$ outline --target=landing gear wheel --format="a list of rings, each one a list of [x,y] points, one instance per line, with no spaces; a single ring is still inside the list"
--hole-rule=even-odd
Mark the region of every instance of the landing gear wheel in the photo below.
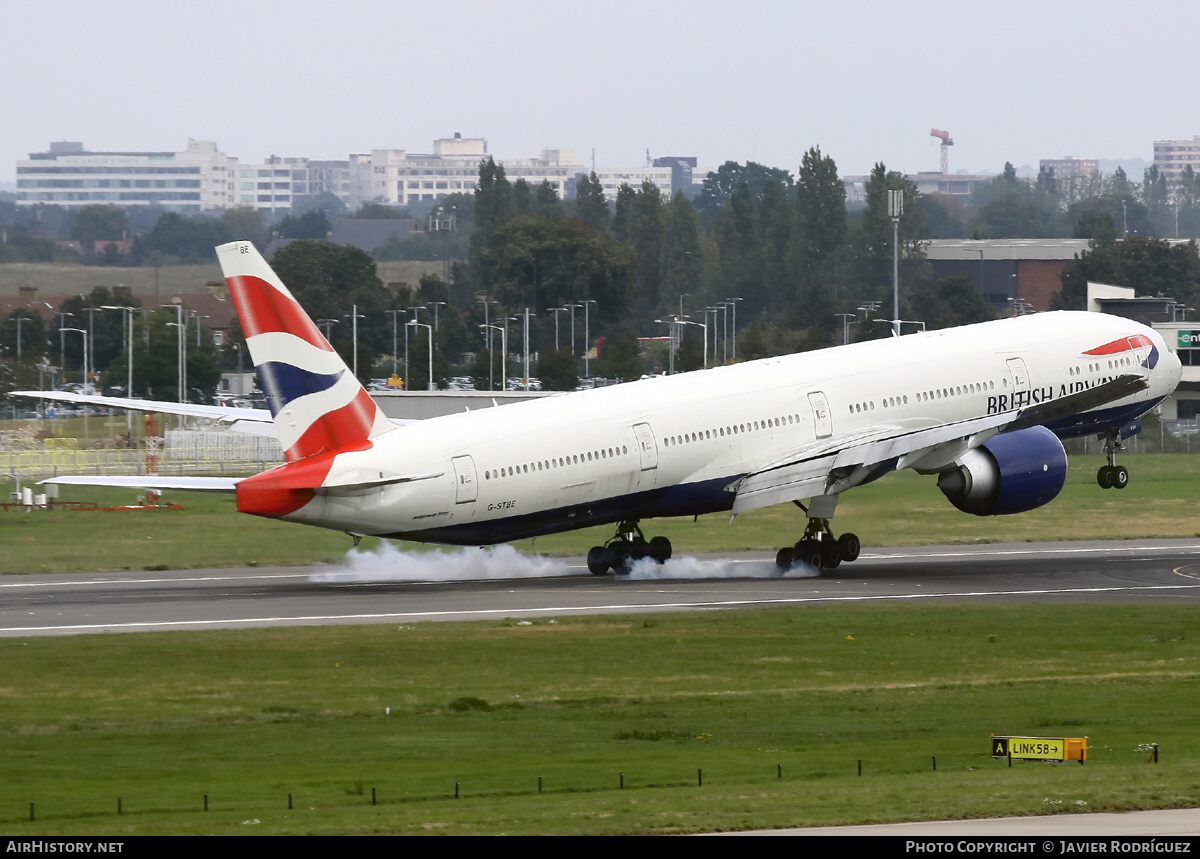
[[[1127,469],[1123,466],[1116,466],[1112,468],[1112,488],[1123,489],[1128,485],[1129,478]]]
[[[651,558],[659,563],[663,563],[671,558],[672,554],[672,546],[668,538],[660,536],[655,536],[649,541],[648,548],[648,553]]]
[[[783,547],[777,552],[776,561],[776,565],[782,570],[786,570],[790,568],[794,562],[796,558],[795,550],[791,547]]]
[[[587,566],[590,572],[594,575],[603,575],[609,570],[609,550],[602,546],[595,546],[588,550],[587,559]]]
[[[838,543],[834,541],[823,541],[818,544],[821,557],[821,568],[830,570],[835,569],[840,565],[842,559]]]
[[[633,561],[631,548],[630,544],[623,541],[619,541],[609,545],[608,549],[609,555],[609,564],[612,570],[615,575],[623,575],[629,573]]]
[[[859,538],[854,533],[845,533],[838,538],[837,543],[841,560],[847,562],[852,562],[858,559],[861,549],[861,544]]]
[[[795,547],[794,552],[794,560],[804,564],[813,568],[819,572],[823,567],[822,559],[823,557],[820,544],[814,540],[806,539],[798,542]]]
[[[1102,466],[1097,473],[1097,484],[1103,489],[1108,489],[1113,487],[1113,476],[1112,472],[1113,468],[1110,466]]]

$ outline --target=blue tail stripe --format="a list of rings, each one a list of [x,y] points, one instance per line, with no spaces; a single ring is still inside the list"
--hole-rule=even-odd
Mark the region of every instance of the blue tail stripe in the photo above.
[[[266,394],[272,414],[276,415],[289,403],[297,398],[329,389],[334,385],[345,371],[341,371],[331,374],[320,374],[309,372],[283,362],[266,362],[255,366],[260,385]]]

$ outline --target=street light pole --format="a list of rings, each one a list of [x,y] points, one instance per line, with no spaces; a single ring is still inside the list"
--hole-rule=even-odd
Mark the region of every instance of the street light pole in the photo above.
[[[397,376],[397,319],[396,314],[405,312],[402,310],[386,310],[385,313],[391,315],[392,319],[392,327],[393,331],[392,344],[392,375]]]
[[[899,337],[900,332],[900,318],[898,306],[898,255],[899,251],[898,236],[898,224],[903,212],[903,190],[888,190],[888,197],[889,214],[893,223],[893,248],[894,252],[893,267],[893,336]]]
[[[430,391],[436,390],[436,385],[434,381],[432,369],[433,339],[433,327],[428,324],[421,323],[415,321],[408,321],[405,325],[426,328],[428,333],[428,371],[427,390]]]
[[[585,312],[585,378],[590,378],[589,355],[590,357],[590,331],[589,318],[590,304],[597,303],[597,300],[587,299],[582,302],[584,306]]]
[[[559,351],[559,323],[558,312],[565,310],[567,308],[561,307],[555,307],[551,308],[546,308],[547,312],[553,312],[555,321],[555,352]]]
[[[732,307],[733,311],[732,324],[733,337],[732,348],[732,361],[736,363],[736,312],[737,302],[744,300],[740,297],[733,297],[725,299]]]
[[[122,311],[128,328],[127,337],[127,386],[125,394],[127,398],[133,396],[132,388],[133,370],[132,366],[133,344],[133,328],[132,321],[135,308],[131,306],[102,306],[102,309]],[[132,412],[127,409],[127,436],[129,443],[132,443]]]
[[[173,309],[177,312],[177,333],[178,337],[177,344],[177,368],[178,402],[183,404],[186,387],[186,377],[185,373],[186,361],[186,341],[184,311],[182,304],[163,305],[164,308]]]
[[[506,380],[507,333],[506,327],[502,328],[494,325],[487,324],[479,327],[494,329],[502,334],[502,374]],[[491,367],[489,367],[489,386],[494,388],[494,384],[491,379]],[[489,363],[491,363],[491,354],[489,350]]]
[[[366,317],[357,313],[357,305],[353,303],[351,316],[352,320],[352,349],[353,353],[352,364],[352,371],[355,379],[358,379],[358,363],[357,340],[357,319]]]
[[[83,365],[85,384],[89,376],[88,344],[89,340],[87,330],[80,328],[64,328],[60,331],[72,331],[80,333],[83,338]]]

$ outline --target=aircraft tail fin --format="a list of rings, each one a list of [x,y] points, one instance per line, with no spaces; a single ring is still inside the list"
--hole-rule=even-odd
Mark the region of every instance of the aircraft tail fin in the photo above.
[[[397,427],[388,421],[347,366],[251,242],[239,240],[216,248],[259,380],[268,399],[276,433],[284,449],[286,461],[293,462],[321,453],[368,448],[372,439]]]

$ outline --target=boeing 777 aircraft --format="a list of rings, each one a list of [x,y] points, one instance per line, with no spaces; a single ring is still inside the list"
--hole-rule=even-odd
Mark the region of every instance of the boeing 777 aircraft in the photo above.
[[[806,513],[802,534],[778,551],[778,564],[830,569],[859,557],[860,541],[853,533],[835,537],[831,525],[840,493],[903,468],[931,475],[950,502],[965,513],[983,516],[1025,512],[1050,502],[1064,485],[1067,463],[1061,439],[1095,433],[1104,439],[1109,462],[1097,474],[1101,486],[1124,488],[1129,474],[1114,461],[1121,440],[1140,430],[1139,417],[1169,395],[1180,379],[1181,363],[1152,329],[1124,318],[1088,312],[1047,313],[767,359],[397,425],[386,418],[250,241],[238,241],[216,248],[287,462],[249,478],[83,477],[46,481],[236,492],[239,511],[364,535],[461,545],[486,545],[595,525],[616,524],[614,537],[587,553],[591,572],[624,571],[637,558],[669,559],[673,548],[663,536],[645,540],[639,524],[651,518],[749,510],[792,501]]]

